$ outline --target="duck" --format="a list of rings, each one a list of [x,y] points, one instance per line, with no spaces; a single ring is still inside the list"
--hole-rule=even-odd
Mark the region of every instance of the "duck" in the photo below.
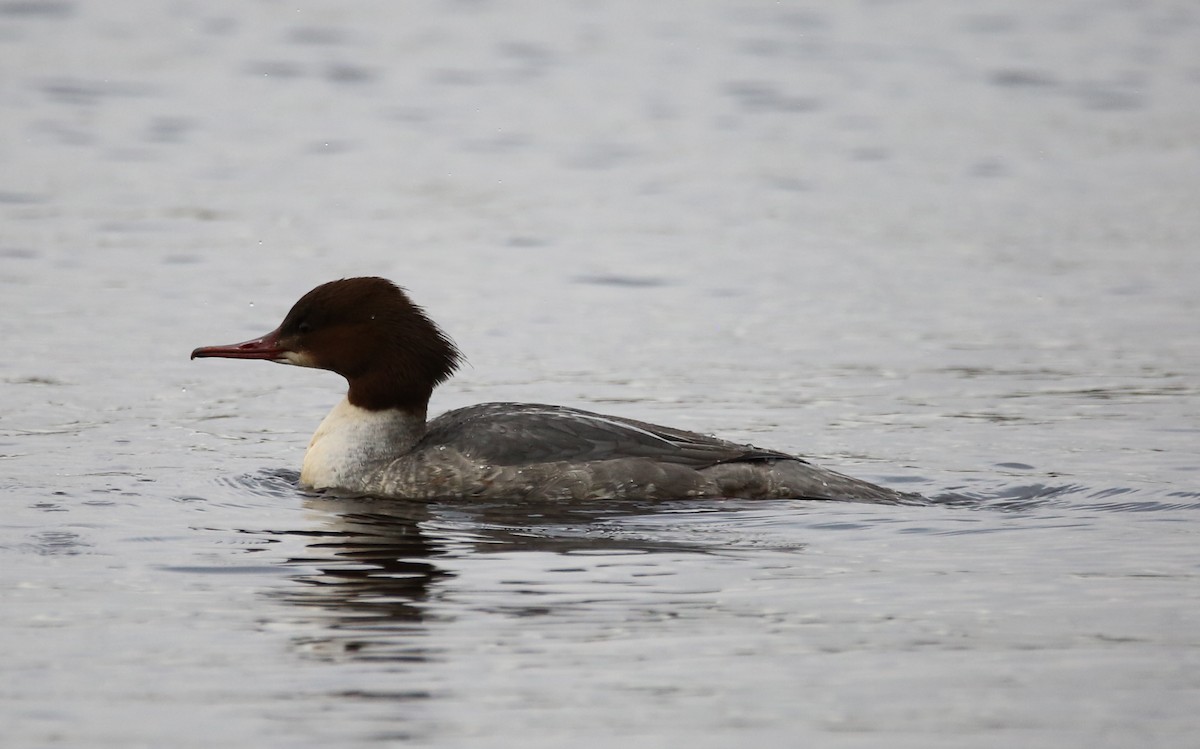
[[[900,503],[914,496],[821,468],[800,456],[628,418],[564,406],[534,403],[490,402],[455,409],[428,420],[428,406],[432,393],[465,362],[455,343],[400,286],[380,276],[332,280],[309,291],[294,304],[275,331],[241,343],[195,348],[190,358],[254,359],[333,371],[346,379],[347,395],[321,421],[305,450],[299,483],[311,490],[331,490],[385,498],[431,501],[463,499],[501,501],[743,499],[797,499]]]

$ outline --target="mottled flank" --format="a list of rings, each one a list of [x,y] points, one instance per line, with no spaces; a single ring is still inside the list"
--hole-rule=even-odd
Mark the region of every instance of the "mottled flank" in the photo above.
[[[620,499],[649,500],[716,498],[847,500],[886,503],[912,501],[916,498],[818,468],[797,459],[780,459],[722,464],[699,469],[642,458],[623,458],[583,462],[550,462],[516,466],[481,464],[453,448],[440,445],[433,450],[395,460],[367,476],[360,490],[372,494],[425,500],[469,498],[540,500]]]

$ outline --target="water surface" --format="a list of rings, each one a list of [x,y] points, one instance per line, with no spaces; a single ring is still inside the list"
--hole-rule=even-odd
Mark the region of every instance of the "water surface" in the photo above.
[[[1200,14],[1181,4],[860,2],[841,5],[759,2],[544,4],[511,0],[441,3],[0,2],[0,501],[1,726],[4,746],[742,746],[1184,746],[1200,731],[1198,396]],[[563,505],[423,504],[315,495],[298,488],[295,473],[313,427],[342,394],[336,375],[250,362],[188,362],[194,346],[244,339],[271,330],[299,294],[328,279],[365,273],[393,277],[454,336],[472,364],[434,396],[433,411],[492,399],[577,405],[802,453],[831,468],[934,498],[924,506],[732,501]]]

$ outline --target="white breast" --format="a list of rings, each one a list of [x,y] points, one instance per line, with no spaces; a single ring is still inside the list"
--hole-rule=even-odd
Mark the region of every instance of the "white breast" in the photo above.
[[[357,407],[344,398],[324,419],[312,437],[304,459],[301,474],[301,483],[312,488],[338,488],[361,490],[372,471],[408,452],[424,433],[425,427],[424,417],[397,410],[373,411]]]

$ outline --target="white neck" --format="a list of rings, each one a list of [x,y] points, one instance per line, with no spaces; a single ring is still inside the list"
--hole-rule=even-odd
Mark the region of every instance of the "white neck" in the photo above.
[[[373,411],[357,407],[344,398],[325,418],[315,432],[306,452],[301,473],[301,483],[312,488],[333,488],[360,489],[372,470],[407,453],[425,433],[425,417],[396,409]]]

